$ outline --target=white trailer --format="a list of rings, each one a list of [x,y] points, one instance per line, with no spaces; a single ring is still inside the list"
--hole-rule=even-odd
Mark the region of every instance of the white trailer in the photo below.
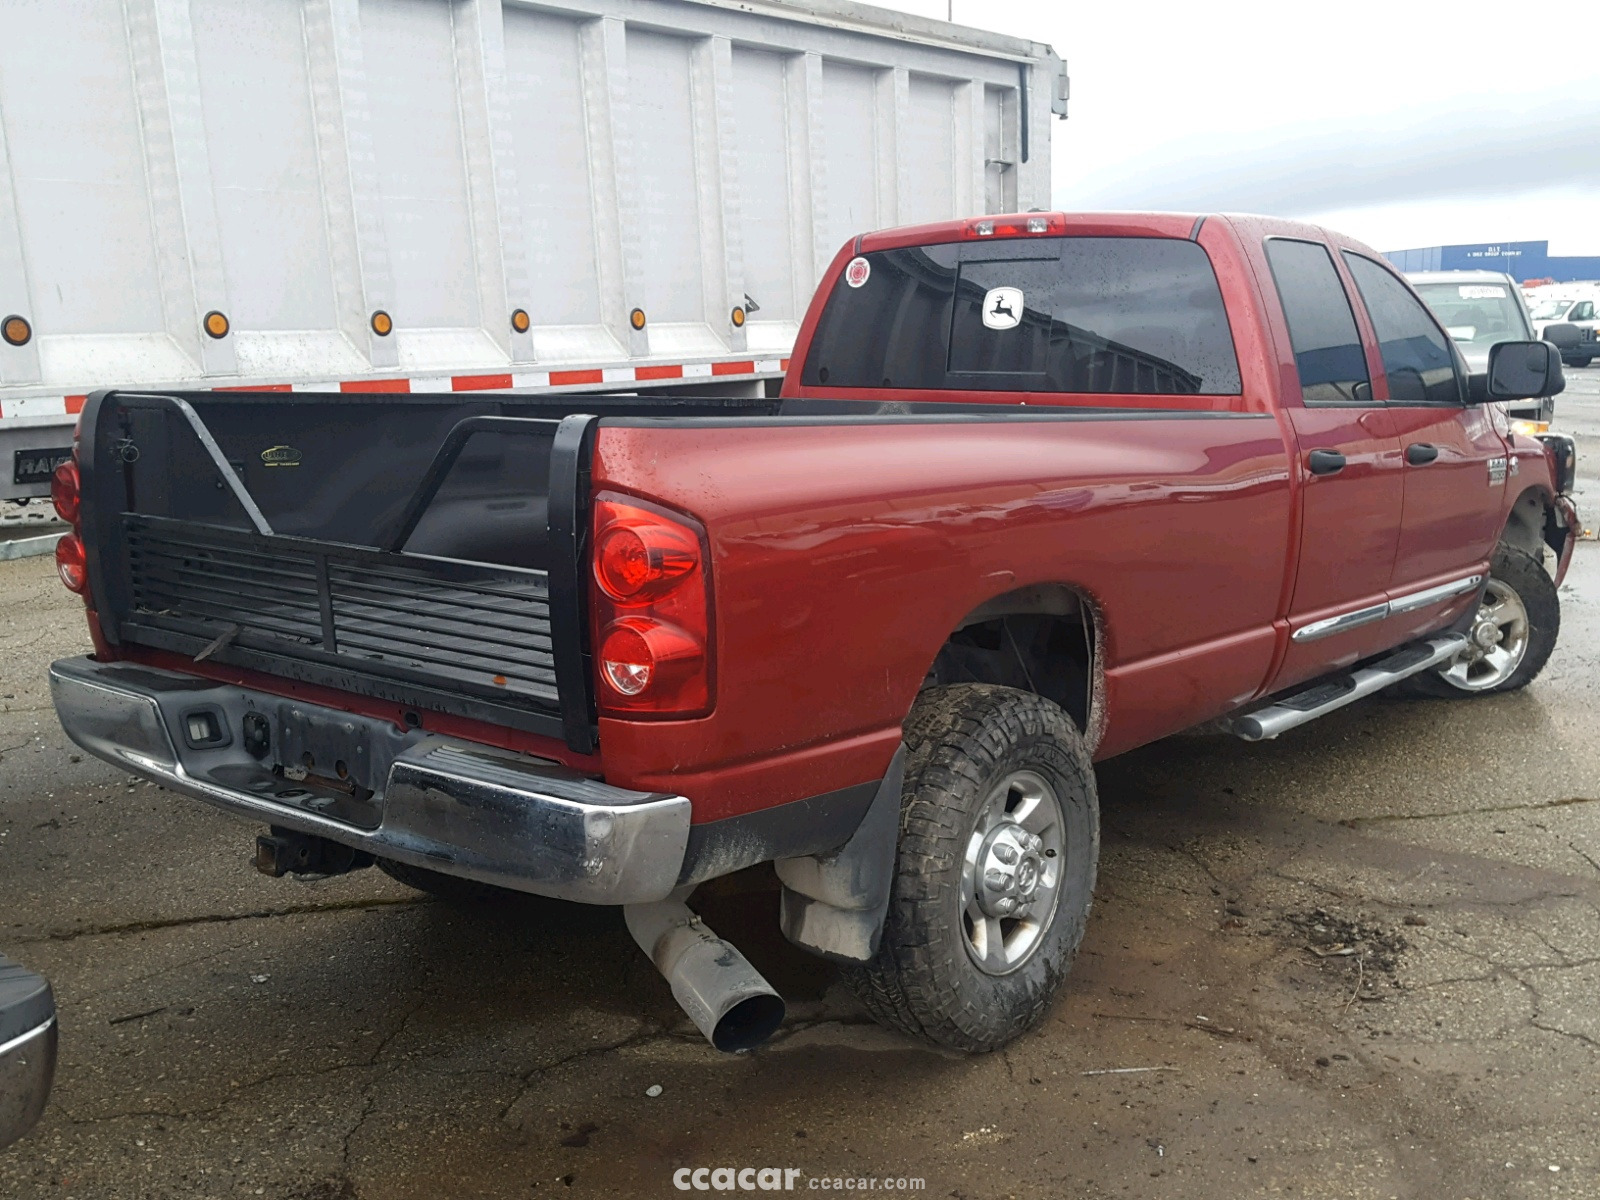
[[[236,0],[0,0],[0,498],[45,494],[53,456],[65,453],[82,396],[98,386],[379,390],[557,389],[760,385],[782,373],[810,292],[846,237],[874,227],[1049,206],[1051,114],[1066,115],[1066,72],[1049,46],[836,0]]]

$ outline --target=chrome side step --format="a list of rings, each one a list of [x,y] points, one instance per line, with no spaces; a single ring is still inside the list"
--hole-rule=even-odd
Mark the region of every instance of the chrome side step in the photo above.
[[[1271,739],[1290,729],[1316,719],[1405,678],[1437,666],[1453,658],[1467,646],[1465,635],[1450,634],[1411,644],[1366,667],[1317,683],[1255,711],[1224,721],[1228,731],[1245,740],[1256,741]]]

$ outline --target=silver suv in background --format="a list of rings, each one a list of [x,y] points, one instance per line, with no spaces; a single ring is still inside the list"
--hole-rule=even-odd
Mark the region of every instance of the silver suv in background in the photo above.
[[[1490,348],[1500,342],[1538,340],[1519,286],[1510,276],[1492,271],[1465,271],[1410,272],[1405,275],[1450,335],[1472,374],[1486,373]],[[1507,406],[1509,416],[1529,421],[1549,423],[1554,411],[1554,399],[1547,397],[1528,405],[1522,404]]]

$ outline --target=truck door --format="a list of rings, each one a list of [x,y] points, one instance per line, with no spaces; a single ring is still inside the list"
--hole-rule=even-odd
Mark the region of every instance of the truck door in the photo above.
[[[1390,586],[1392,603],[1419,629],[1438,624],[1437,618],[1476,585],[1467,581],[1484,572],[1504,522],[1508,467],[1506,442],[1496,430],[1490,406],[1465,404],[1465,382],[1449,339],[1428,311],[1385,266],[1349,250],[1342,252],[1379,342],[1391,419],[1404,455],[1404,498],[1399,541]],[[1441,596],[1427,604],[1416,605],[1417,594],[1437,591]]]
[[[1364,349],[1349,300],[1326,245],[1276,236],[1266,241],[1266,255],[1286,320],[1303,402],[1285,404],[1296,438],[1303,489],[1299,563],[1289,615],[1290,644],[1271,690],[1278,690],[1386,648],[1387,593],[1399,536],[1403,491],[1400,450],[1387,407],[1375,398]]]

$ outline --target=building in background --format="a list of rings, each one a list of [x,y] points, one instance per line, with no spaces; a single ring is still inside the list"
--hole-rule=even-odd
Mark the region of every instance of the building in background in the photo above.
[[[1568,282],[1580,280],[1600,280],[1600,256],[1550,256],[1547,241],[1526,241],[1428,247],[1386,252],[1385,256],[1402,272],[1470,270],[1485,270],[1509,274],[1518,281],[1541,281]]]

